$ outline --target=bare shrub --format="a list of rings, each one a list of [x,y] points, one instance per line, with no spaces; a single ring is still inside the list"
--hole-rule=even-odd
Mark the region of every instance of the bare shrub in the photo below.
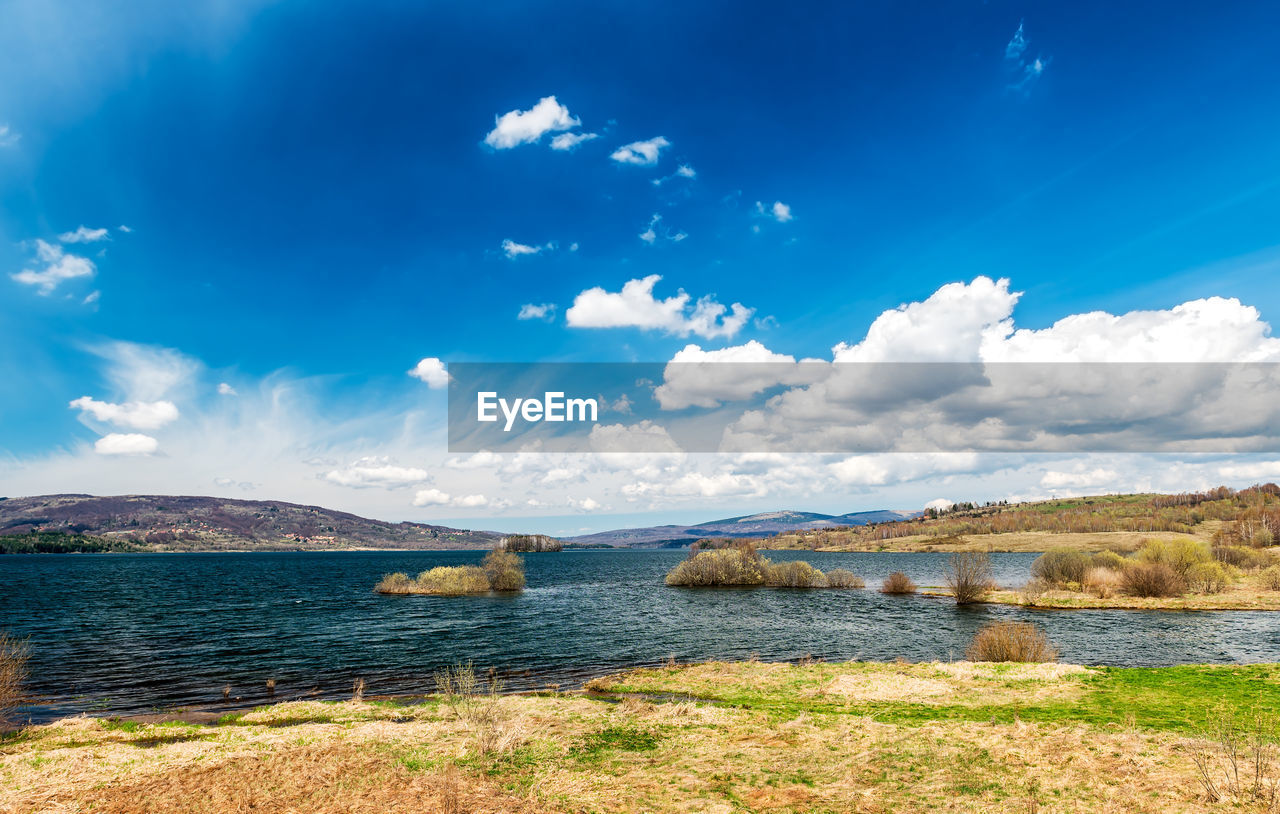
[[[1046,552],[1036,559],[1031,566],[1031,572],[1033,576],[1055,586],[1064,586],[1081,583],[1090,564],[1090,557],[1080,551],[1068,548],[1056,548]]]
[[[1240,718],[1224,713],[1209,718],[1199,740],[1192,743],[1189,749],[1201,785],[1211,802],[1259,803],[1264,811],[1280,811],[1280,728],[1274,715],[1256,711]]]
[[[353,685],[352,702],[359,703],[363,701],[366,684],[364,679],[359,677],[354,680]]]
[[[1260,582],[1263,588],[1271,590],[1280,590],[1280,565],[1274,565],[1260,572]]]
[[[1047,591],[1053,587],[1050,583],[1038,577],[1034,577],[1024,585],[1021,592],[1023,605],[1035,606],[1039,605]]]
[[[834,589],[860,589],[865,588],[865,584],[864,580],[846,569],[836,568],[825,573],[826,579],[827,587]]]
[[[994,587],[990,557],[986,551],[961,551],[953,554],[948,563],[945,573],[946,583],[951,590],[957,604],[970,604],[982,601]]]
[[[6,632],[0,631],[0,725],[10,724],[12,712],[26,700],[22,685],[26,681],[29,650],[25,641],[14,638]]]
[[[765,584],[771,587],[802,588],[818,588],[827,587],[827,580],[822,572],[807,562],[801,561],[793,561],[780,563],[769,563],[765,570]]]
[[[1123,593],[1137,597],[1174,597],[1182,595],[1186,590],[1186,584],[1182,577],[1170,566],[1162,562],[1137,562],[1123,572],[1121,585]]]
[[[728,549],[717,549],[701,551],[684,560],[669,572],[664,580],[667,585],[692,587],[711,586],[750,586],[764,584],[768,562],[759,556],[753,548],[737,547]]]
[[[1230,581],[1230,577],[1222,564],[1212,561],[1195,564],[1188,569],[1186,576],[1187,585],[1191,591],[1202,594],[1213,594],[1220,593],[1225,590]]]
[[[419,574],[415,581],[413,592],[453,596],[488,592],[490,588],[488,579],[483,569],[475,566],[439,566]]]
[[[917,592],[917,585],[903,572],[897,571],[890,574],[885,580],[881,589],[881,593],[894,595],[913,594]]]
[[[485,556],[482,567],[487,578],[490,589],[496,591],[521,591],[526,585],[522,558],[517,554],[506,551],[494,550]]]
[[[1109,599],[1122,591],[1123,579],[1123,572],[1112,568],[1099,566],[1092,567],[1086,571],[1082,585],[1084,591],[1098,598]]]
[[[1035,663],[1056,661],[1058,653],[1038,626],[1031,623],[1000,621],[987,624],[978,631],[967,650],[966,658],[971,661],[998,662],[1020,662]]]
[[[484,755],[499,749],[503,743],[498,696],[502,685],[493,672],[483,686],[477,678],[472,662],[454,664],[435,673],[437,692],[471,732],[479,754]]]
[[[1185,579],[1188,571],[1195,564],[1210,561],[1211,554],[1208,546],[1197,541],[1185,539],[1148,540],[1137,552],[1136,558],[1139,563],[1162,564],[1173,570],[1180,578]]]
[[[375,587],[376,592],[384,594],[403,594],[412,593],[413,581],[406,573],[399,572],[385,575]]]

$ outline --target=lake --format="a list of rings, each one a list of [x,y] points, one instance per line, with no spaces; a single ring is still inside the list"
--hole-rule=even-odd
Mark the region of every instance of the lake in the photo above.
[[[276,698],[348,696],[355,677],[365,678],[369,695],[433,692],[435,669],[460,661],[499,670],[507,688],[571,687],[596,674],[668,660],[820,658],[830,660],[958,660],[977,628],[991,619],[1032,620],[1043,627],[1067,662],[1129,666],[1280,661],[1280,616],[1257,612],[1053,611],[1003,606],[956,607],[949,599],[885,596],[875,590],[890,571],[903,570],[919,584],[941,584],[946,554],[771,552],[773,560],[805,559],[824,570],[843,566],[863,577],[870,587],[859,591],[667,588],[662,578],[686,551],[584,551],[525,555],[528,588],[521,595],[472,597],[380,596],[371,591],[381,575],[395,570],[413,573],[439,565],[478,564],[484,552],[389,552],[0,556],[0,627],[31,641],[30,689],[42,699],[29,713],[35,721],[83,711],[129,714],[220,703],[224,684],[245,704],[267,701],[266,679],[277,680]],[[997,582],[1012,586],[1024,584],[1036,554],[993,554]]]

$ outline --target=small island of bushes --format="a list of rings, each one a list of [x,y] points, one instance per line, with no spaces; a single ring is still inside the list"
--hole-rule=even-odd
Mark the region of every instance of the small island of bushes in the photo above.
[[[441,566],[424,571],[414,578],[405,573],[394,573],[384,576],[374,589],[381,594],[422,594],[446,596],[456,596],[482,594],[493,592],[519,592],[526,586],[522,558],[516,554],[495,549],[485,556],[481,566]]]
[[[859,589],[865,587],[863,579],[844,569],[833,569],[825,573],[804,561],[774,563],[760,555],[750,541],[741,541],[728,548],[705,550],[693,549],[689,558],[681,562],[666,575],[665,582],[668,586],[691,587],[754,587]]]

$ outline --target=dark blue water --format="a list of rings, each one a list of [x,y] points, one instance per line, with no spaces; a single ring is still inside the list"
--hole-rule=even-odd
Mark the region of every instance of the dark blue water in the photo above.
[[[245,703],[266,700],[265,681],[275,677],[278,697],[342,697],[361,676],[370,694],[411,694],[433,691],[433,670],[460,660],[498,669],[512,690],[556,683],[568,686],[610,670],[664,661],[749,658],[895,659],[924,660],[960,658],[977,627],[994,618],[1032,619],[1044,628],[1067,662],[1124,665],[1280,661],[1280,615],[1243,612],[1038,611],[1006,606],[959,608],[944,598],[884,596],[874,590],[890,571],[903,570],[920,584],[941,584],[946,554],[773,552],[772,559],[804,558],[824,570],[843,566],[865,578],[869,587],[861,591],[806,591],[667,588],[663,574],[686,554],[677,551],[589,551],[525,556],[529,588],[520,595],[453,598],[375,595],[371,588],[384,573],[479,561],[482,552],[375,552],[0,556],[0,627],[31,641],[31,689],[43,699],[28,711],[36,720],[84,710],[132,713],[220,702],[224,684]],[[998,554],[993,557],[1000,584],[1022,585],[1035,554]]]

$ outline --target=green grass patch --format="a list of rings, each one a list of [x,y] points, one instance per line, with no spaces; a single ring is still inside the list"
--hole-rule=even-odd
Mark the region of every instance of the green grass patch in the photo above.
[[[598,759],[609,751],[647,751],[656,749],[662,738],[659,733],[652,731],[629,726],[611,726],[590,734],[580,739],[571,750],[572,754],[581,759],[591,760]]]
[[[775,723],[805,713],[816,716],[863,715],[884,723],[909,724],[951,720],[1010,723],[1016,720],[1042,723],[1134,726],[1149,729],[1188,732],[1200,730],[1210,716],[1221,712],[1245,714],[1254,709],[1280,709],[1280,664],[1215,666],[1193,665],[1159,668],[1097,668],[1096,672],[1063,678],[1063,685],[1072,689],[1058,696],[1036,699],[1030,692],[1044,686],[1035,682],[1009,680],[991,686],[1006,695],[1025,687],[1028,700],[996,704],[970,703],[918,703],[907,701],[855,701],[814,693],[814,689],[828,682],[837,674],[882,673],[896,670],[894,665],[867,664],[795,668],[795,674],[756,690],[731,677],[714,686],[682,687],[680,672],[646,671],[629,676],[613,689],[619,692],[676,693],[725,706],[758,710]],[[957,697],[981,697],[982,684]],[[993,677],[997,679],[1003,670],[996,666]]]

